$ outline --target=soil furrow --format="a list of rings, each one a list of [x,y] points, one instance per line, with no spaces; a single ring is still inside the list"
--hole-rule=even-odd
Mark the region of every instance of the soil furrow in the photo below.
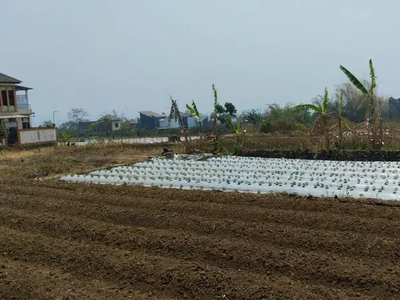
[[[225,295],[229,299],[266,299],[270,298],[289,299],[339,299],[360,297],[364,299],[371,298],[359,293],[352,293],[338,289],[329,289],[323,286],[304,285],[287,277],[281,277],[274,274],[268,275],[262,275],[240,270],[233,271],[209,266],[204,266],[196,261],[188,261],[148,255],[140,252],[122,250],[115,248],[77,242],[24,232],[20,232],[0,226],[0,244],[1,254],[11,259],[16,259],[58,267],[72,274],[114,282],[126,288],[130,288],[139,284],[151,286],[153,290],[165,292],[170,296],[175,296],[181,299],[216,299],[221,298]]]
[[[366,232],[388,237],[396,237],[400,236],[400,213],[398,218],[389,220],[383,217],[371,216],[364,216],[360,217],[349,215],[340,211],[334,213],[330,212],[291,210],[273,209],[261,208],[256,206],[234,203],[218,203],[195,201],[190,201],[190,196],[168,200],[163,197],[156,201],[150,198],[127,196],[122,197],[111,194],[89,193],[82,192],[81,194],[66,193],[52,189],[46,193],[52,192],[54,199],[61,200],[71,200],[79,202],[107,205],[118,206],[126,208],[140,208],[168,212],[197,215],[205,215],[216,218],[224,218],[261,223],[271,223],[291,225],[297,227],[310,228],[314,230],[318,229],[330,231],[340,231],[360,233]],[[29,191],[21,190],[14,191],[21,196],[26,195],[41,196],[47,191],[34,189]],[[359,207],[359,211],[364,211],[363,207]],[[391,208],[393,212],[398,208]],[[305,197],[303,201],[307,201]]]
[[[132,199],[152,199],[156,198],[162,201],[173,201],[178,200],[192,203],[226,204],[230,206],[251,207],[255,209],[278,210],[285,210],[303,212],[320,212],[324,213],[369,218],[382,218],[386,220],[398,220],[400,217],[400,203],[397,201],[385,201],[356,199],[308,197],[280,195],[262,195],[243,193],[236,193],[203,191],[149,188],[138,186],[87,185],[79,184],[66,184],[62,182],[54,181],[49,181],[38,185],[21,187],[13,185],[2,185],[2,189],[6,192],[29,194],[51,193],[55,198],[59,197],[64,199],[70,196],[81,199],[88,196],[98,202],[100,200],[114,203],[117,205],[129,205]],[[107,199],[104,199],[104,195],[107,195]]]
[[[92,203],[69,201],[53,201],[31,196],[23,198],[9,195],[5,197],[0,197],[0,205],[18,209],[28,209],[36,211],[52,213],[60,212],[70,216],[88,218],[120,225],[164,229],[181,229],[199,234],[211,234],[221,236],[241,237],[249,241],[261,242],[281,247],[299,248],[303,251],[310,251],[336,254],[348,257],[368,256],[386,260],[397,260],[400,256],[400,242],[398,238],[384,237],[374,235],[369,232],[360,233],[344,232],[333,232],[325,230],[314,230],[306,228],[297,228],[291,225],[259,222],[247,222],[226,218],[217,218],[207,215],[181,215],[174,212],[161,212],[157,210],[136,208],[132,209]]]
[[[382,262],[359,259],[340,258],[335,255],[324,255],[306,252],[298,249],[289,249],[273,247],[236,238],[189,235],[183,231],[152,230],[122,226],[80,218],[65,217],[47,213],[38,214],[1,208],[0,213],[3,217],[0,221],[0,225],[11,224],[13,229],[48,235],[52,237],[61,237],[65,239],[116,247],[124,250],[145,252],[151,254],[184,259],[189,261],[194,260],[221,268],[239,269],[262,273],[275,273],[311,284],[325,285],[330,287],[339,286],[343,289],[347,289],[360,292],[372,283],[375,287],[376,294],[386,294],[388,289],[394,289],[400,286],[400,265],[387,261],[382,268]],[[346,269],[351,271],[351,276],[341,273]],[[368,282],[364,278],[369,278]]]
[[[156,297],[153,293],[143,293],[133,290],[124,290],[117,285],[94,279],[87,279],[83,277],[76,278],[77,276],[64,272],[58,268],[52,268],[38,264],[16,261],[0,256],[0,299],[23,299],[30,300],[35,299],[39,300],[54,299],[91,299],[95,300],[120,299],[135,299],[140,300],[149,299],[168,299],[172,300],[177,298]]]

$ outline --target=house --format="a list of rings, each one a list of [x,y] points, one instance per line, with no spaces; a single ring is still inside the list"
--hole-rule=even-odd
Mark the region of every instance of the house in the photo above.
[[[143,111],[139,112],[140,117],[139,118],[139,127],[138,125],[139,130],[145,129],[150,130],[155,130],[159,128],[160,126],[159,120],[161,119],[165,119],[167,115],[163,114],[159,114],[155,112],[149,111]]]
[[[208,117],[209,116],[201,115],[200,116],[200,120],[198,121],[192,116],[191,115],[188,119],[188,128],[198,127],[205,128],[210,127],[211,125],[211,123]]]
[[[143,112],[139,112],[140,115],[139,126],[140,129],[145,128],[150,130],[154,130],[158,129],[163,130],[176,129],[180,128],[180,124],[179,120],[171,119],[170,121],[168,116],[164,114],[159,114],[154,112],[148,111]],[[182,118],[183,124],[185,128],[202,127],[209,127],[210,123],[207,116],[201,116],[199,123],[190,113],[184,112],[179,112]]]
[[[77,130],[79,134],[84,134],[88,132],[89,131],[93,133],[99,133],[106,132],[108,136],[109,135],[113,132],[120,130],[122,125],[123,119],[113,115],[106,115],[96,120],[98,121],[83,121],[78,123],[78,128]]]
[[[108,124],[109,129],[111,129],[111,132],[117,131],[121,129],[121,124],[122,126],[123,119],[114,115],[106,115],[99,119],[100,122],[101,120],[105,123]]]
[[[4,128],[7,133],[7,139],[0,140],[1,146],[14,146],[57,143],[55,127],[31,128],[31,117],[33,114],[28,98],[28,92],[31,88],[20,85],[21,81],[7,75],[0,73],[0,125]]]
[[[137,130],[138,129],[139,121],[138,119],[134,119],[130,121],[130,128],[134,130]]]

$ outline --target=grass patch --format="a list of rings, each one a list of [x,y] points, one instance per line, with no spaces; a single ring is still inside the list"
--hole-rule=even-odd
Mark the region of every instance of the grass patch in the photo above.
[[[54,178],[64,174],[88,172],[97,169],[106,168],[111,166],[131,164],[138,161],[147,159],[149,157],[157,156],[161,154],[163,147],[168,147],[180,152],[180,145],[162,144],[126,144],[120,143],[100,143],[79,147],[74,147],[60,146],[56,147],[40,148],[32,150],[17,150],[19,149],[5,150],[0,153],[0,163],[1,181],[11,181],[26,180],[38,177],[45,177]]]

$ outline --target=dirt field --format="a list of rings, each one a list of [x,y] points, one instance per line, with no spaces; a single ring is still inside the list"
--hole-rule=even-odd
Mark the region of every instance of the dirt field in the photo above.
[[[11,157],[1,171],[19,170],[22,177],[2,176],[0,180],[0,299],[253,299],[400,299],[400,208],[394,204],[332,199],[318,199],[283,196],[266,196],[216,192],[195,192],[129,187],[71,185],[49,179],[34,181],[30,177],[37,156],[27,156],[22,159]],[[91,149],[79,154],[75,153],[76,165],[83,159],[91,166]],[[104,158],[103,167],[112,156],[114,164],[120,160],[111,150]],[[126,148],[121,155],[130,160],[141,159],[127,155]],[[51,167],[41,165],[40,169]]]

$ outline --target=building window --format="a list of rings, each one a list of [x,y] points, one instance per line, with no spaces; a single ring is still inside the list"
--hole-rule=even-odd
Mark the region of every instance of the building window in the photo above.
[[[119,128],[119,123],[116,123],[114,124],[115,128]]]
[[[7,91],[5,90],[1,90],[2,100],[3,102],[3,106],[6,107],[8,106],[7,99]]]
[[[22,118],[22,121],[23,129],[29,129],[30,127],[30,123],[29,118]]]
[[[14,106],[15,104],[14,94],[13,90],[8,90],[10,105],[10,106]]]

